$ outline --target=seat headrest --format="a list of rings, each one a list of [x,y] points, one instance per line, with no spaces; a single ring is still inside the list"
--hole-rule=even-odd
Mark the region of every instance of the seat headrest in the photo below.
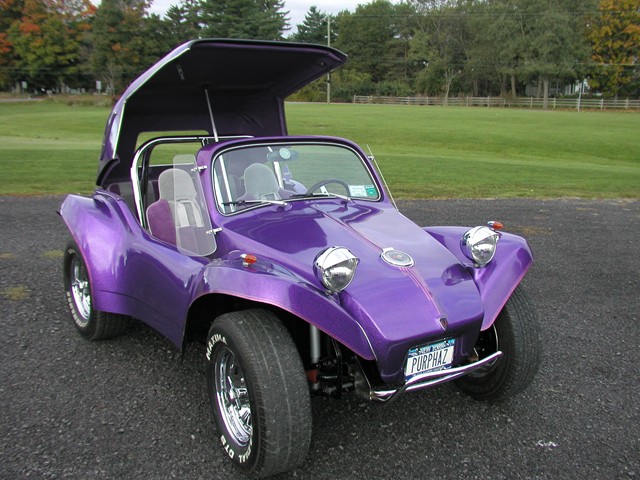
[[[274,173],[268,166],[258,163],[254,163],[245,169],[244,176],[246,196],[259,198],[262,196],[273,194],[278,198],[279,187],[278,182]]]
[[[196,198],[196,191],[192,179],[188,173],[180,169],[170,168],[161,173],[158,180],[159,196],[162,199],[169,201],[192,200]]]

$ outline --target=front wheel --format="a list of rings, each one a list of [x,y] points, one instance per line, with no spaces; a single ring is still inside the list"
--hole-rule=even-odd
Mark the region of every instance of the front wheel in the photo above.
[[[541,348],[539,338],[539,324],[537,314],[524,290],[519,285],[513,293],[492,326],[480,333],[475,349],[480,359],[500,349],[504,356],[493,366],[473,372],[455,381],[456,385],[465,393],[478,400],[499,401],[510,397],[524,390],[533,380],[539,368],[541,356]]]
[[[207,374],[207,391],[222,447],[228,457],[243,473],[259,478],[293,469],[303,462],[308,452],[311,436],[311,416],[309,391],[301,360],[294,343],[288,332],[276,316],[266,310],[248,310],[225,314],[215,320],[208,334],[206,353],[208,363]]]
[[[100,340],[118,336],[125,332],[128,325],[129,317],[117,314],[99,311],[93,307],[90,279],[86,263],[75,242],[70,240],[65,250],[63,265],[63,273],[67,302],[74,325],[82,336],[89,340]]]

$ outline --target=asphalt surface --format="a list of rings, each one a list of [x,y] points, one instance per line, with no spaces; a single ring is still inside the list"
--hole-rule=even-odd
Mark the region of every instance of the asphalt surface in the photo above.
[[[638,353],[640,345],[640,201],[563,200],[402,201],[400,210],[421,225],[477,225],[492,219],[503,221],[507,230],[527,236],[536,256],[536,264],[524,281],[542,320],[543,363],[537,379],[527,391],[505,403],[494,405],[471,400],[449,385],[411,394],[390,405],[374,405],[353,397],[340,401],[315,397],[312,402],[314,431],[310,454],[300,469],[276,478],[335,479],[435,478],[440,479],[587,479],[640,478],[640,418]],[[42,478],[91,479],[123,478],[172,479],[240,478],[218,447],[204,390],[203,346],[193,345],[182,356],[170,343],[139,322],[132,325],[125,336],[111,341],[87,342],[76,333],[66,309],[61,279],[61,253],[67,234],[56,212],[62,197],[22,198],[0,197],[0,442],[0,479]]]

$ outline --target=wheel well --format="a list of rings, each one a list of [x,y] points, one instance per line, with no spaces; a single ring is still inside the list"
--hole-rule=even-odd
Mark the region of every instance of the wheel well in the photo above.
[[[310,324],[294,314],[272,305],[223,294],[208,294],[195,301],[189,311],[183,343],[183,347],[189,342],[205,343],[210,327],[216,318],[226,313],[250,309],[261,309],[270,311],[281,321],[293,339],[309,379],[313,385],[312,390],[317,393],[325,393],[339,398],[342,392],[354,388],[354,373],[357,368],[368,378],[368,385],[382,385],[376,362],[364,360],[344,345],[334,340],[326,333],[320,331],[320,361],[316,363],[311,360],[311,345]]]
[[[310,349],[309,344],[309,324],[304,320],[289,312],[275,306],[229,295],[219,294],[210,294],[201,297],[192,304],[188,314],[183,343],[183,348],[187,343],[194,342],[205,343],[207,334],[214,320],[221,315],[230,312],[257,308],[270,311],[276,315],[288,330],[292,337],[304,362],[308,358]]]

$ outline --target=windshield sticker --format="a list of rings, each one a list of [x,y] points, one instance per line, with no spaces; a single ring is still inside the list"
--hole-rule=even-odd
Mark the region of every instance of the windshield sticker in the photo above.
[[[349,193],[351,197],[378,197],[378,192],[374,185],[349,185]]]
[[[366,187],[365,185],[366,192],[366,196],[371,197],[376,197],[378,196],[378,192],[375,186],[373,185],[367,185]]]
[[[361,185],[350,185],[349,188],[349,193],[351,197],[365,197],[367,196],[367,192],[365,186]]]

